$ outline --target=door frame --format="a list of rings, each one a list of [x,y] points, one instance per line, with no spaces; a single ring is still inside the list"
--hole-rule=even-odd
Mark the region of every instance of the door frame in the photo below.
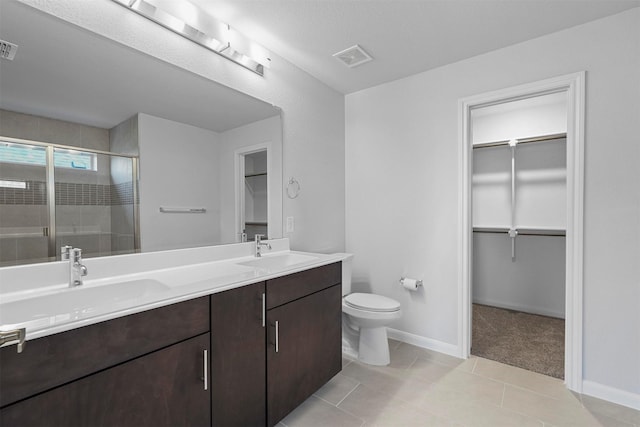
[[[577,392],[582,392],[583,353],[583,267],[584,159],[585,94],[586,71],[582,71],[540,81],[463,98],[459,100],[459,165],[462,175],[459,186],[459,222],[461,226],[459,230],[459,262],[460,268],[458,288],[458,338],[460,357],[467,359],[470,354],[471,339],[472,281],[472,155],[471,110],[475,108],[504,103],[551,93],[567,92],[567,207],[565,301],[565,383],[568,388]]]
[[[270,191],[271,187],[272,167],[272,146],[270,141],[240,148],[234,151],[235,167],[235,204],[236,208],[235,223],[236,237],[239,243],[242,239],[238,237],[242,234],[243,230],[242,228],[245,222],[245,192],[244,188],[245,176],[245,156],[254,153],[263,151],[267,151],[267,215],[268,233],[272,234],[269,225],[272,224],[271,203],[272,196]]]

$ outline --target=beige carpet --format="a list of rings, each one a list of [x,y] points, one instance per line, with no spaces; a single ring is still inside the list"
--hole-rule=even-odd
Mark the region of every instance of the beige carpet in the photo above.
[[[543,374],[563,379],[564,375],[564,336],[565,324],[564,319],[560,319],[486,306],[473,303],[472,338],[472,345],[471,354]]]

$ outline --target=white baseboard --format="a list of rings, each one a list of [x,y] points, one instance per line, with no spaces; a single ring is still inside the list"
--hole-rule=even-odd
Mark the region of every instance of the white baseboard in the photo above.
[[[640,394],[633,393],[608,386],[595,382],[587,380],[583,380],[582,389],[583,394],[601,399],[624,406],[632,408],[636,410],[640,410]]]
[[[479,298],[474,298],[473,303],[501,308],[535,314],[551,317],[563,319],[565,318],[565,313],[560,311],[551,310],[541,307],[527,306],[529,305],[514,304],[507,302],[497,301],[486,299]]]
[[[388,337],[393,339],[427,349],[435,351],[460,358],[460,351],[459,346],[428,338],[402,331],[390,328],[387,328]]]

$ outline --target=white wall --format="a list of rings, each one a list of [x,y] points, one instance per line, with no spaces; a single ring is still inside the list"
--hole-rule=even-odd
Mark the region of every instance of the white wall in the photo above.
[[[287,61],[272,53],[271,67],[261,77],[180,37],[111,1],[97,0],[58,0],[54,2],[45,2],[38,0],[20,0],[25,3],[58,17],[166,61],[280,107],[283,111],[283,150],[284,178],[294,176],[300,182],[302,190],[298,199],[284,199],[284,216],[295,216],[296,231],[288,236],[293,249],[326,252],[344,251],[344,234],[344,96],[328,87]]]
[[[140,225],[141,247],[143,252],[211,245],[220,241],[219,171],[217,166],[220,137],[216,132],[144,114],[138,114],[138,138],[140,157],[139,187],[140,191]],[[202,214],[170,213],[160,213],[159,207],[205,208],[207,212]]]
[[[547,135],[565,133],[567,129],[566,91],[552,94],[519,100],[501,104],[487,106],[472,110],[473,129],[472,134],[474,144]]]
[[[220,171],[221,201],[221,206],[235,206],[235,191],[237,172],[235,168],[236,163],[235,152],[241,148],[261,144],[267,144],[269,148],[268,152],[270,167],[268,178],[269,206],[268,217],[273,218],[279,218],[282,214],[282,162],[282,152],[276,142],[282,140],[282,132],[281,119],[278,115],[271,118],[266,119],[224,132],[220,134],[221,142],[218,167]],[[237,228],[235,210],[224,209],[221,218],[221,239],[225,242],[237,241]],[[283,236],[282,222],[271,221],[268,230],[269,236]]]
[[[518,236],[516,240],[516,259],[514,263],[511,258],[511,239],[505,234],[473,233],[473,277],[472,282],[473,302],[493,306],[561,318],[565,318],[565,238],[554,236]]]
[[[614,394],[640,407],[640,309],[640,191],[639,144],[640,120],[640,8],[626,12],[346,96],[346,223],[347,251],[354,253],[354,276],[368,280],[373,291],[398,299],[402,304],[404,317],[391,326],[426,341],[457,347],[459,250],[458,195],[461,176],[458,147],[458,100],[469,96],[583,70],[587,71],[585,182],[584,315],[584,369],[585,389],[591,393]],[[401,274],[425,279],[424,289],[410,295],[396,285]]]

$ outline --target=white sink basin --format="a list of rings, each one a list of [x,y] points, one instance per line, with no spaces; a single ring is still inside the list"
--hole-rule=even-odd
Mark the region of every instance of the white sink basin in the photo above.
[[[288,254],[274,255],[265,255],[259,258],[256,258],[252,260],[239,263],[241,265],[248,266],[260,269],[268,270],[269,272],[273,272],[290,268],[300,264],[317,260],[318,258],[314,256],[296,253],[286,253]]]
[[[101,307],[108,305],[115,305],[123,302],[147,298],[151,295],[170,290],[167,286],[157,280],[145,279],[140,279],[99,286],[89,286],[83,285],[73,288],[61,290],[55,293],[4,303],[0,307],[0,325],[4,325],[20,323],[57,316],[67,316],[71,318],[83,317]]]
[[[238,280],[249,278],[253,277],[253,269],[249,267],[230,263],[206,263],[202,264],[166,269],[145,275],[147,277],[161,281],[171,288],[180,287],[180,286],[196,284],[203,281],[208,281],[213,284],[217,283],[221,280],[233,277]]]

